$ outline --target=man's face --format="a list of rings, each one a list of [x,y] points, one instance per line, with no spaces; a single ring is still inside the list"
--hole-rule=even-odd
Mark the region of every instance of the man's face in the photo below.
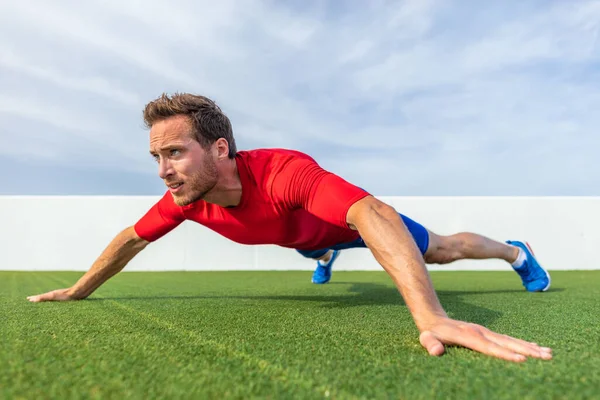
[[[150,133],[150,152],[159,164],[159,175],[168,187],[177,205],[181,206],[186,205],[203,198],[216,184],[218,180],[218,172],[211,153],[204,150],[197,141],[193,138],[192,127],[188,119],[183,116],[175,116],[153,124]]]

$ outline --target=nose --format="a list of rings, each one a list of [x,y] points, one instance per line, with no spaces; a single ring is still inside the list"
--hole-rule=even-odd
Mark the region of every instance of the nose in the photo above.
[[[171,165],[168,159],[161,158],[159,162],[159,174],[160,178],[164,180],[165,179],[169,176],[173,174],[173,170]]]

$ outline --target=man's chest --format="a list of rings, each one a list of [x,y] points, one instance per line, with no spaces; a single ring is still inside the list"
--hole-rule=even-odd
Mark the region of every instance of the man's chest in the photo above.
[[[318,223],[318,219],[302,209],[294,209],[290,210],[268,203],[254,203],[247,205],[241,209],[234,208],[206,207],[200,210],[193,210],[187,215],[187,219],[198,223],[236,242],[243,244],[280,244],[289,242],[293,237],[304,234]]]

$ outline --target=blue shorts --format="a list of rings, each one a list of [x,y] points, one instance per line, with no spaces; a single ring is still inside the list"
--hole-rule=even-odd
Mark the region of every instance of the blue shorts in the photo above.
[[[423,256],[427,250],[429,243],[429,237],[427,229],[420,224],[405,216],[399,213],[402,219],[412,236]],[[365,248],[367,247],[362,238],[359,238],[352,242],[339,244],[328,248],[313,250],[296,250],[305,257],[316,259],[326,254],[330,250],[339,250],[353,248]]]

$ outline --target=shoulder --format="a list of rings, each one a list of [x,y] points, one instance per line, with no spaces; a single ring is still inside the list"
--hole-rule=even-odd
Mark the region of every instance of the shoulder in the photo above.
[[[241,160],[251,167],[257,167],[263,165],[276,165],[285,164],[291,161],[298,160],[305,160],[311,162],[316,162],[313,158],[307,154],[296,150],[280,148],[267,148],[263,149],[258,149],[243,151],[239,151],[237,155]]]
[[[176,220],[185,220],[183,209],[185,208],[176,204],[171,193],[167,190],[159,200],[156,204],[161,215],[165,218]]]
[[[315,169],[320,169],[314,159],[307,154],[296,150],[277,148],[269,148],[267,149],[258,149],[247,151],[241,151],[237,153],[240,175],[247,181],[253,182],[254,187],[265,194],[272,201],[278,201],[286,192],[290,186],[302,185],[309,182],[307,179],[303,179],[304,173]]]
[[[239,151],[236,156],[238,159],[238,165],[243,168],[248,175],[252,177],[254,181],[267,183],[272,181],[274,178],[303,164],[303,165],[312,164],[316,165],[315,160],[307,154],[296,150],[277,148],[270,148],[266,149],[258,149],[246,151]]]
[[[134,229],[138,236],[150,242],[157,240],[173,229],[186,219],[181,208],[176,204],[168,191],[158,200],[152,206],[134,225]]]

